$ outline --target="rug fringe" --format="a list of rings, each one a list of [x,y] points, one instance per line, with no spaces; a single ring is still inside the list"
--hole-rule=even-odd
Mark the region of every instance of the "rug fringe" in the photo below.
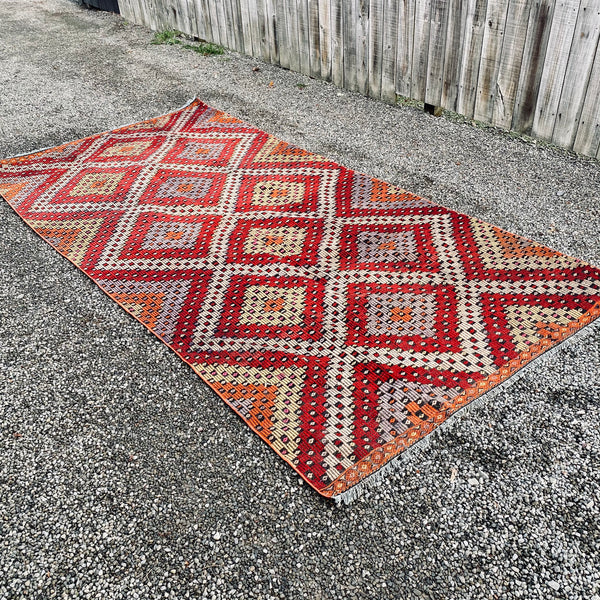
[[[460,409],[430,433],[380,468],[375,472],[344,492],[332,497],[338,507],[343,504],[348,505],[368,491],[379,486],[391,471],[409,465],[427,449],[433,441],[443,436],[445,431],[457,425],[456,415],[466,415],[471,411],[479,408],[482,403],[487,402],[495,397],[527,375],[533,367],[538,368],[546,365],[555,359],[555,355],[560,349],[574,344],[592,335],[596,330],[600,330],[600,319],[597,319],[584,327],[558,344],[528,363],[512,376]]]
[[[193,102],[197,100],[197,97],[193,97],[182,106],[178,108],[169,111],[160,115],[139,121],[136,121],[122,125],[119,125],[110,130],[107,130],[98,134],[93,134],[93,136],[100,136],[115,130],[135,125],[150,120],[152,120],[163,117],[182,110],[190,106]],[[35,149],[19,154],[11,156],[7,158],[0,158],[0,161],[10,159],[23,157],[53,149],[66,144],[80,141],[78,140],[70,140],[65,142],[60,142],[52,146]],[[85,139],[84,137],[79,139]]]

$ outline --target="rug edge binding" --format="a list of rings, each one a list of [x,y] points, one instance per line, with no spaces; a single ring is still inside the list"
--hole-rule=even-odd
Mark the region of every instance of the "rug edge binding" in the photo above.
[[[579,329],[526,364],[514,374],[456,411],[447,419],[428,434],[424,436],[405,450],[392,458],[378,469],[340,494],[329,496],[338,507],[350,504],[370,491],[380,486],[394,470],[398,470],[413,463],[417,459],[428,449],[431,443],[443,437],[447,431],[456,427],[459,423],[457,416],[463,417],[480,408],[481,405],[493,399],[508,389],[521,379],[530,374],[534,367],[545,366],[553,362],[558,351],[577,343],[593,335],[600,327],[600,314],[595,319],[584,325]]]

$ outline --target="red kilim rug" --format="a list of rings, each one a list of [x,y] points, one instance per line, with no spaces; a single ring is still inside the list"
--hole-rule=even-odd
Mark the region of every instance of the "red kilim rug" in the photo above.
[[[197,100],[171,114],[0,163],[0,193],[31,228],[97,283],[105,292],[175,351],[266,443],[321,495],[348,499],[356,485],[438,427],[448,417],[587,324],[600,314],[600,270],[479,220],[449,210],[393,186],[286,143]]]

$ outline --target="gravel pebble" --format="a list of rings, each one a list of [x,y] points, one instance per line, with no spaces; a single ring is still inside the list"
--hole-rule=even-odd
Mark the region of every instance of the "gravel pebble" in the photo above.
[[[497,395],[458,415],[443,432],[350,506],[337,507],[304,485],[179,359],[33,233],[4,203],[0,203],[0,482],[0,599],[178,599],[186,598],[287,600],[364,599],[598,599],[600,592],[600,327],[561,348]],[[66,0],[1,0],[0,5],[0,156],[11,156],[171,111],[195,96],[295,144],[572,255],[600,265],[600,168],[598,162],[449,117],[435,118],[407,105],[392,107],[235,53],[205,58],[181,48],[151,45],[152,33],[115,15],[84,9]]]

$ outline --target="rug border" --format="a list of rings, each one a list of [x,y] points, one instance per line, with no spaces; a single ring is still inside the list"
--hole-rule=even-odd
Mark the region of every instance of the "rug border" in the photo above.
[[[597,302],[576,321],[561,329],[559,336],[548,336],[486,378],[467,389],[447,403],[447,416],[436,424],[432,419],[411,429],[387,443],[373,450],[359,461],[347,469],[333,482],[322,491],[339,504],[343,502],[347,504],[362,493],[364,486],[369,487],[369,480],[374,479],[376,483],[390,467],[398,466],[407,453],[423,446],[429,436],[450,423],[454,416],[476,406],[480,403],[488,400],[498,392],[517,382],[529,369],[570,341],[576,341],[578,335],[592,330],[594,324],[600,321],[600,302]],[[382,447],[402,444],[399,448],[394,449],[374,468],[369,465],[373,455],[382,454]],[[341,481],[352,472],[356,472],[356,479],[348,483]],[[535,355],[527,359],[527,355]]]
[[[333,500],[338,504],[350,502],[361,493],[371,479],[381,479],[387,470],[405,457],[407,451],[423,446],[423,442],[434,432],[449,422],[453,416],[480,401],[484,401],[495,390],[502,388],[531,365],[537,363],[539,359],[561,346],[568,340],[594,323],[600,316],[600,302],[596,303],[576,321],[549,336],[505,365],[499,370],[457,396],[448,403],[455,406],[447,408],[447,416],[437,424],[431,421],[411,429],[371,452],[343,472],[325,488],[319,489],[302,473],[298,471],[293,463],[269,443],[218,390],[197,371],[193,363],[184,358],[172,345],[164,340],[127,308],[116,300],[112,294],[83,269],[35,230],[10,202],[0,194],[1,198],[34,233],[80,271],[117,304],[181,359],[242,421],[304,481],[322,497]],[[1,159],[0,165],[18,163],[17,159],[28,158],[45,152],[109,134],[136,125],[153,122],[160,118],[173,115],[200,104],[213,108],[198,97],[194,97],[181,107],[145,120],[133,122],[81,138]],[[567,254],[473,216],[460,212],[419,196],[432,205],[481,222],[508,234],[548,248],[559,254],[595,268],[584,260]],[[387,445],[401,444],[374,468],[370,464],[371,459]],[[351,473],[357,473],[353,481],[335,486]],[[339,166],[368,177],[370,175],[330,160]],[[257,129],[254,125],[241,120],[244,124]],[[482,390],[473,396],[473,390]],[[389,184],[399,188],[397,184]],[[529,355],[528,361],[524,355]]]

